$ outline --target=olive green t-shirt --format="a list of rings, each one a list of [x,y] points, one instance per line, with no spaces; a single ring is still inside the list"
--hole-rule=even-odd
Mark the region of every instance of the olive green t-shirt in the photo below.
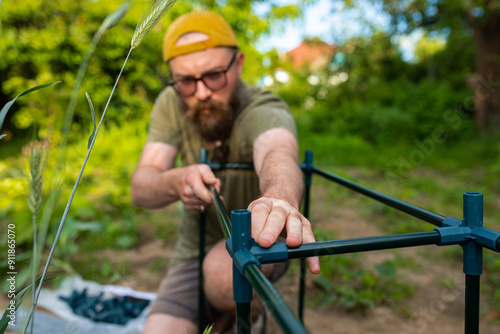
[[[251,86],[244,85],[242,89],[246,91],[246,98],[235,120],[230,136],[225,142],[229,147],[228,162],[253,163],[253,142],[262,133],[273,128],[285,128],[296,134],[296,127],[287,105],[278,97],[270,93]],[[183,165],[199,164],[199,151],[202,147],[207,150],[209,161],[213,154],[194,126],[186,119],[178,96],[171,87],[167,87],[160,94],[155,103],[152,114],[147,142],[162,142],[176,147],[179,151]],[[244,170],[225,170],[214,173],[221,181],[221,194],[229,214],[233,209],[246,209],[251,202],[260,196],[258,177],[254,171]],[[176,262],[198,257],[199,227],[199,211],[183,208],[178,240],[176,246],[173,261]],[[207,210],[206,233],[206,252],[223,237],[213,205]]]

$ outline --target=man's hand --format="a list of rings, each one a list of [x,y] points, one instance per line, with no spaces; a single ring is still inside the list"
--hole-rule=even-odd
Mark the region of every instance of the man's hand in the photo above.
[[[181,179],[181,183],[178,188],[178,193],[181,200],[188,209],[193,209],[200,210],[202,207],[207,208],[211,203],[211,195],[207,187],[210,185],[214,185],[219,192],[220,186],[220,180],[216,178],[209,166],[202,164],[197,164],[184,167],[184,171]]]
[[[282,200],[268,197],[261,197],[250,204],[248,208],[251,212],[252,236],[261,247],[269,248],[283,231],[286,231],[286,244],[290,247],[297,247],[304,243],[308,243],[315,242],[315,239],[310,222],[300,212],[287,202]],[[311,257],[307,259],[309,268],[311,272],[316,274],[320,272],[319,260],[318,257]]]

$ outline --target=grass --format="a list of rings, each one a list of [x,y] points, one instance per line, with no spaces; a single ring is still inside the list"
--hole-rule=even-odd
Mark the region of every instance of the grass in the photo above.
[[[38,253],[37,216],[44,200],[42,195],[45,163],[42,150],[33,145],[31,149],[30,169],[28,197],[28,205],[32,213],[33,230],[32,289],[32,304],[23,333],[34,331],[34,310],[59,240],[62,234],[65,223],[77,189],[88,161],[111,100],[122,73],[133,49],[137,48],[152,28],[156,24],[175,1],[158,0],[153,2],[151,8],[145,13],[144,17],[138,24],[131,42],[131,46],[111,92],[98,124],[96,124],[95,110],[89,94],[85,92],[92,116],[93,124],[93,131],[88,139],[86,156],[82,164],[62,216],[38,285],[34,282],[38,271]],[[103,33],[122,19],[128,8],[128,2],[123,5],[105,18],[95,35],[80,67],[73,90],[72,97],[66,113],[66,120],[62,133],[63,138],[59,148],[58,170],[62,171],[63,156],[65,152],[67,138],[77,97],[89,59]],[[51,86],[56,83],[51,83],[32,88],[20,94],[6,104],[0,111],[0,128],[8,111],[17,98],[39,89]],[[120,247],[129,247],[134,244],[134,238],[130,236],[126,238],[118,238]],[[5,322],[7,313],[6,311],[2,320],[0,332],[4,332],[6,328]],[[50,213],[53,209],[55,201],[48,201]],[[49,216],[43,216],[46,218],[44,226],[48,226]],[[58,193],[58,184],[52,191]],[[7,135],[0,134],[0,140]],[[128,229],[132,225],[128,224]]]

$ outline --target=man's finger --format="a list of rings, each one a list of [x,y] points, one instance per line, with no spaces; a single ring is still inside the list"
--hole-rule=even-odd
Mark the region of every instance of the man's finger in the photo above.
[[[193,182],[191,186],[193,189],[194,195],[200,199],[201,200],[207,203],[211,202],[211,196],[209,191],[205,184],[206,183],[203,183],[201,179],[197,179],[199,180],[193,180]]]
[[[251,203],[248,208],[251,212],[251,217],[252,237],[257,240],[264,227],[269,214],[272,209],[272,203],[269,201],[264,199],[260,199]]]
[[[301,217],[297,212],[295,212],[288,215],[286,219],[286,229],[287,235],[286,240],[286,244],[291,247],[297,247],[301,245],[303,238],[303,225]]]
[[[302,234],[304,243],[312,243],[316,242],[316,241],[310,222],[305,218],[304,217],[303,224],[303,229]],[[315,256],[317,257],[311,257],[307,258],[308,266],[309,268],[312,273],[317,274],[320,272],[320,268],[319,257]]]
[[[268,216],[264,227],[257,240],[260,246],[265,247],[270,247],[276,240],[285,226],[286,220],[288,213],[283,207],[279,206],[273,206],[271,211]]]
[[[198,169],[201,175],[202,179],[202,181],[206,184],[216,184],[218,180],[215,176],[215,175],[211,169],[208,165],[200,164],[202,165],[198,165]]]

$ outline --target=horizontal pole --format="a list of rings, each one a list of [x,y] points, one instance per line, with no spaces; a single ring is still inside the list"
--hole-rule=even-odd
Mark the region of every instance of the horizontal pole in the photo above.
[[[216,162],[208,161],[207,163],[213,171],[218,171],[226,169],[239,170],[254,170],[254,165],[251,163],[224,163],[224,164]]]
[[[308,333],[301,321],[297,317],[289,307],[282,297],[267,278],[258,267],[256,264],[249,264],[245,269],[245,275],[259,295],[269,311],[273,316],[277,323],[285,333],[299,334],[304,333]]]
[[[214,186],[208,186],[211,194],[212,202],[215,206],[220,227],[226,240],[231,236],[231,221],[228,214],[226,209],[221,199],[219,194]]]
[[[297,248],[288,248],[288,259],[318,256],[349,253],[398,248],[435,244],[440,243],[441,239],[440,233],[436,231],[429,231],[423,232],[403,234],[383,236],[368,237],[351,239],[325,241],[310,243],[306,243]]]
[[[324,171],[314,166],[312,171],[319,175],[365,195],[380,202],[418,218],[433,224],[436,226],[442,227],[442,223],[446,217],[440,215],[405,202],[363,186],[350,180],[329,172]]]

